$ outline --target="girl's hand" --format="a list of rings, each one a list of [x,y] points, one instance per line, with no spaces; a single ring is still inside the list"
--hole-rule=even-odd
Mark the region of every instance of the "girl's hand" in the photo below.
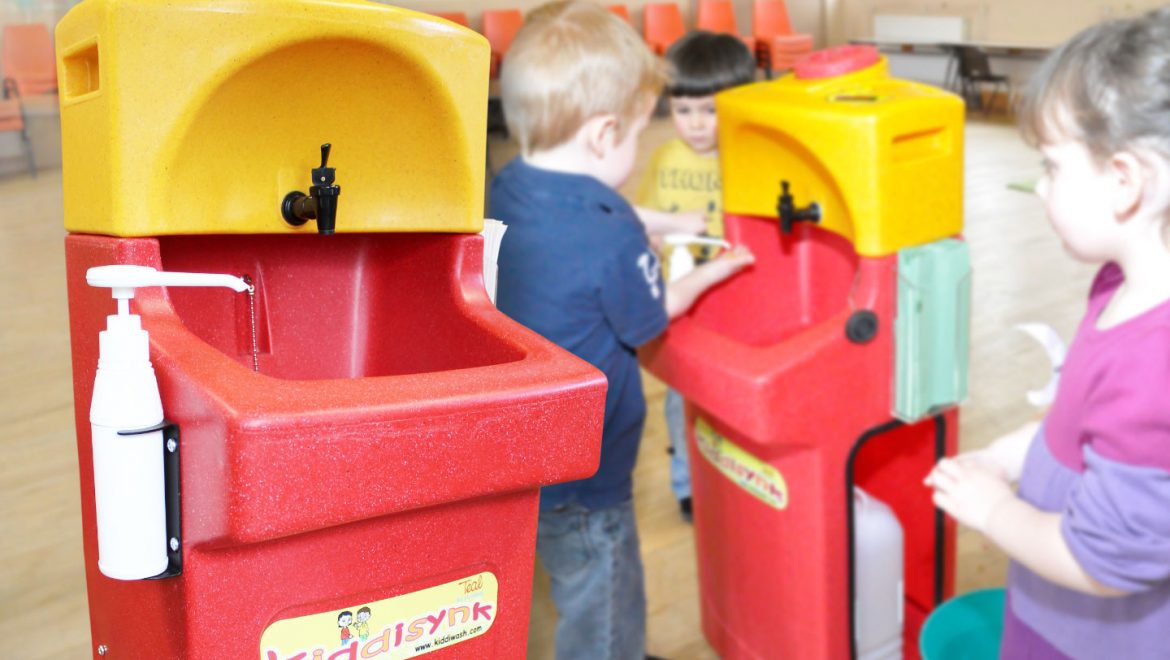
[[[1000,478],[1010,483],[1015,480],[1007,467],[1002,462],[997,454],[988,448],[961,453],[952,459],[964,465],[973,465],[978,466],[990,471]]]
[[[1036,420],[1025,424],[1004,435],[979,452],[984,454],[1004,471],[1006,479],[1010,482],[1019,481],[1031,445],[1037,435],[1040,424]]]
[[[1015,497],[1007,480],[1002,472],[978,457],[968,455],[960,459],[942,459],[925,480],[926,485],[934,489],[933,503],[961,523],[982,533],[986,533],[988,525],[996,509],[1003,503]]]

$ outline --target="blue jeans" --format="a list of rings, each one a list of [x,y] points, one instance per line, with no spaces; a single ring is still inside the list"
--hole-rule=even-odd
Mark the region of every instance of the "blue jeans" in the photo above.
[[[558,614],[555,640],[557,660],[644,660],[645,649],[646,606],[643,571],[632,502],[628,501],[613,507],[589,510],[574,504],[539,513],[537,553],[551,580],[551,592]]]
[[[684,403],[683,399],[678,392],[668,387],[665,394],[664,409],[671,449],[670,473],[672,490],[676,499],[681,500],[692,495],[688,453]]]

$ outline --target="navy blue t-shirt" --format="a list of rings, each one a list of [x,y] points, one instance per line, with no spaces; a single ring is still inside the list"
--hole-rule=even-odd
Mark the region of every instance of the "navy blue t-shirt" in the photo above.
[[[540,509],[547,510],[573,501],[591,509],[616,505],[632,497],[632,473],[645,419],[645,402],[635,348],[659,335],[666,328],[665,291],[657,258],[632,207],[618,193],[593,177],[555,172],[532,167],[517,157],[491,181],[489,216],[504,222],[508,227],[500,248],[497,305],[510,317],[600,369],[608,379],[600,467],[594,477],[543,488]]]

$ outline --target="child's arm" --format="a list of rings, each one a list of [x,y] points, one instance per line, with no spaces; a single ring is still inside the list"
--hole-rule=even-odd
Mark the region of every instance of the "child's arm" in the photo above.
[[[754,257],[745,246],[738,246],[726,251],[714,259],[698,266],[684,277],[666,284],[666,297],[665,304],[668,317],[672,319],[686,312],[707,289],[725,280],[754,262]]]
[[[1103,597],[1123,596],[1127,593],[1101,584],[1085,571],[1070,550],[1061,530],[1061,514],[1041,511],[1015,496],[1004,477],[984,464],[943,459],[925,480],[934,490],[933,503],[961,523],[983,533],[1013,559],[1047,580],[1070,589]]]
[[[635,206],[635,211],[649,236],[659,236],[672,233],[698,235],[704,232],[706,228],[706,215],[700,211],[680,212],[672,213],[639,206]]]
[[[1039,427],[1039,421],[1034,421],[1025,424],[1001,437],[985,448],[961,454],[956,459],[962,462],[981,461],[991,466],[1009,482],[1015,482],[1019,480],[1028,451]]]

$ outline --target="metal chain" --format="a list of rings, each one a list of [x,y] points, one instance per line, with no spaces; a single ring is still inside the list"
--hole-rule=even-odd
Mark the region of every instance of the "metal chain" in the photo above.
[[[255,294],[256,288],[250,276],[246,274],[242,276],[243,281],[248,285],[248,301],[251,330],[252,360],[253,368],[255,372],[259,373],[259,359],[257,327],[255,300]]]

